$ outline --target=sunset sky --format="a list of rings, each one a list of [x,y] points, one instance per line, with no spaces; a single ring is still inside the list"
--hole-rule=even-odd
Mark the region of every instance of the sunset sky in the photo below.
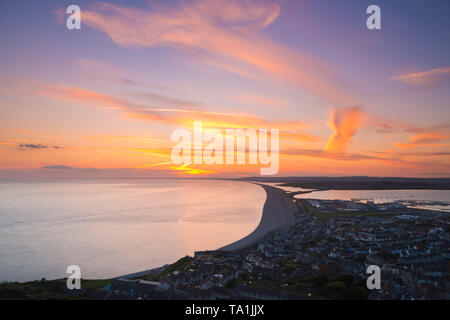
[[[0,178],[27,177],[234,177],[258,175],[261,165],[174,165],[171,161],[171,133],[179,127],[192,128],[194,121],[201,121],[208,128],[274,128],[280,130],[280,175],[356,175],[422,177],[450,177],[450,1],[389,1],[209,0],[136,0],[103,2],[83,1],[1,1],[0,9]],[[82,30],[67,30],[65,8],[73,3],[81,7]],[[381,7],[381,30],[368,30],[366,9],[372,3]]]

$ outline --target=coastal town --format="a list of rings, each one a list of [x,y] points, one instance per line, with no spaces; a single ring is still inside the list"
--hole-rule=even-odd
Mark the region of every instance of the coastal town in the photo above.
[[[193,258],[185,257],[173,266],[168,266],[143,279],[117,279],[104,297],[108,299],[138,298],[145,299],[323,299],[450,299],[449,274],[449,262],[450,253],[448,227],[450,219],[446,213],[406,208],[397,204],[385,205],[366,204],[353,201],[305,200],[294,199],[298,209],[295,225],[270,233],[256,244],[243,250],[233,251],[212,251],[196,252]],[[366,286],[368,265],[378,265],[381,269],[381,290],[368,290]]]
[[[79,290],[66,290],[64,281],[53,283],[63,297],[95,299],[148,299],[152,300],[171,299],[211,300],[218,299],[394,299],[408,300],[413,299],[450,299],[449,272],[450,243],[448,228],[450,221],[448,214],[444,212],[409,208],[402,203],[376,204],[372,202],[306,199],[297,199],[291,196],[290,201],[296,205],[295,224],[272,231],[251,246],[237,250],[197,251],[193,257],[187,256],[173,264],[154,269],[143,275],[124,277],[101,282],[96,286],[84,286]],[[372,290],[367,289],[367,268],[370,264],[381,268],[381,288]],[[28,294],[27,298],[34,298],[33,294]]]

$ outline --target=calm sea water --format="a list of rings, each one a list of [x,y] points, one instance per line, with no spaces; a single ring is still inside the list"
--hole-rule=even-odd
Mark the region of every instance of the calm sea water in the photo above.
[[[253,231],[259,223],[266,195],[261,187],[246,182],[204,180],[99,180],[93,181],[66,180],[41,182],[0,182],[0,281],[21,281],[45,278],[50,279],[64,277],[68,265],[80,265],[83,278],[106,278],[140,271],[170,263],[197,250],[216,249],[241,238]]]
[[[444,202],[448,205],[434,205],[431,203],[428,205],[418,205],[415,207],[444,211],[450,211],[450,190],[327,190],[325,191],[315,191],[310,193],[295,195],[295,198],[304,198],[338,200],[350,200],[354,199],[365,200],[371,200],[377,203],[387,203],[397,201],[404,201],[413,200],[415,201]]]

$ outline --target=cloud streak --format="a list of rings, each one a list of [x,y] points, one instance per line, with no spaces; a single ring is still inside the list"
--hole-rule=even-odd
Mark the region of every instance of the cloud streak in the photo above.
[[[89,79],[98,81],[107,82],[111,82],[123,85],[142,87],[149,88],[166,89],[170,89],[165,86],[160,86],[152,85],[146,82],[142,81],[129,77],[121,70],[117,67],[105,62],[89,59],[79,58],[74,61],[78,68],[81,73]]]
[[[24,144],[19,144],[16,146],[20,149],[18,150],[45,150],[49,149],[60,150],[64,149],[63,147],[55,145],[56,146],[50,146],[42,144],[38,144],[26,143]],[[9,144],[12,145],[17,145],[15,144]]]
[[[18,145],[19,149],[24,150],[32,150],[47,149],[48,147],[47,145],[37,144],[20,144]]]
[[[404,83],[415,85],[425,85],[434,84],[450,78],[450,67],[441,67],[426,71],[407,74],[395,76],[390,78],[390,80],[403,82]]]
[[[155,108],[140,105],[127,101],[119,99],[100,93],[76,87],[44,84],[40,84],[37,89],[32,90],[35,94],[67,101],[82,103],[87,106],[120,111],[129,119],[157,122],[167,124],[187,127],[191,127],[194,121],[202,121],[203,128],[216,128],[220,129],[233,128],[271,128],[280,129],[280,136],[295,141],[316,141],[321,140],[315,136],[301,131],[305,128],[303,122],[292,120],[268,120],[252,115],[241,113],[235,113],[215,112],[197,109],[189,106],[180,106],[180,108],[166,107]],[[170,103],[170,99],[165,99],[162,102]]]
[[[63,170],[70,170],[77,169],[77,168],[65,165],[50,165],[46,166],[43,166],[40,168],[45,169]]]
[[[400,149],[409,149],[424,146],[441,146],[449,144],[443,142],[450,139],[450,137],[441,134],[430,132],[421,132],[423,133],[416,134],[409,137],[409,142],[403,143],[394,143],[395,146]]]
[[[425,127],[420,127],[406,124],[401,122],[384,119],[379,117],[369,116],[365,123],[368,129],[372,130],[378,134],[409,133],[408,142],[393,142],[392,144],[398,148],[403,150],[426,146],[432,147],[433,146],[443,146],[448,145],[448,141],[450,140],[450,124],[446,123]]]

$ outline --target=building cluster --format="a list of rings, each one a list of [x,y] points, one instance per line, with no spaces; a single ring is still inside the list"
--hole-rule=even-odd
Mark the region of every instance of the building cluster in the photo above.
[[[296,224],[290,227],[271,232],[253,246],[237,251],[208,251],[196,252],[193,258],[185,257],[185,262],[176,270],[168,272],[170,265],[143,279],[117,279],[104,294],[105,299],[296,299],[346,298],[391,299],[450,299],[449,274],[449,228],[450,218],[447,213],[424,210],[408,210],[402,207],[391,208],[386,212],[375,214],[354,213],[324,217],[320,215],[328,212],[333,202],[318,200],[295,200],[300,210],[296,215]],[[367,290],[367,267],[375,264],[381,268],[381,289]],[[340,208],[361,210],[360,203],[348,200],[345,208],[340,200]]]

